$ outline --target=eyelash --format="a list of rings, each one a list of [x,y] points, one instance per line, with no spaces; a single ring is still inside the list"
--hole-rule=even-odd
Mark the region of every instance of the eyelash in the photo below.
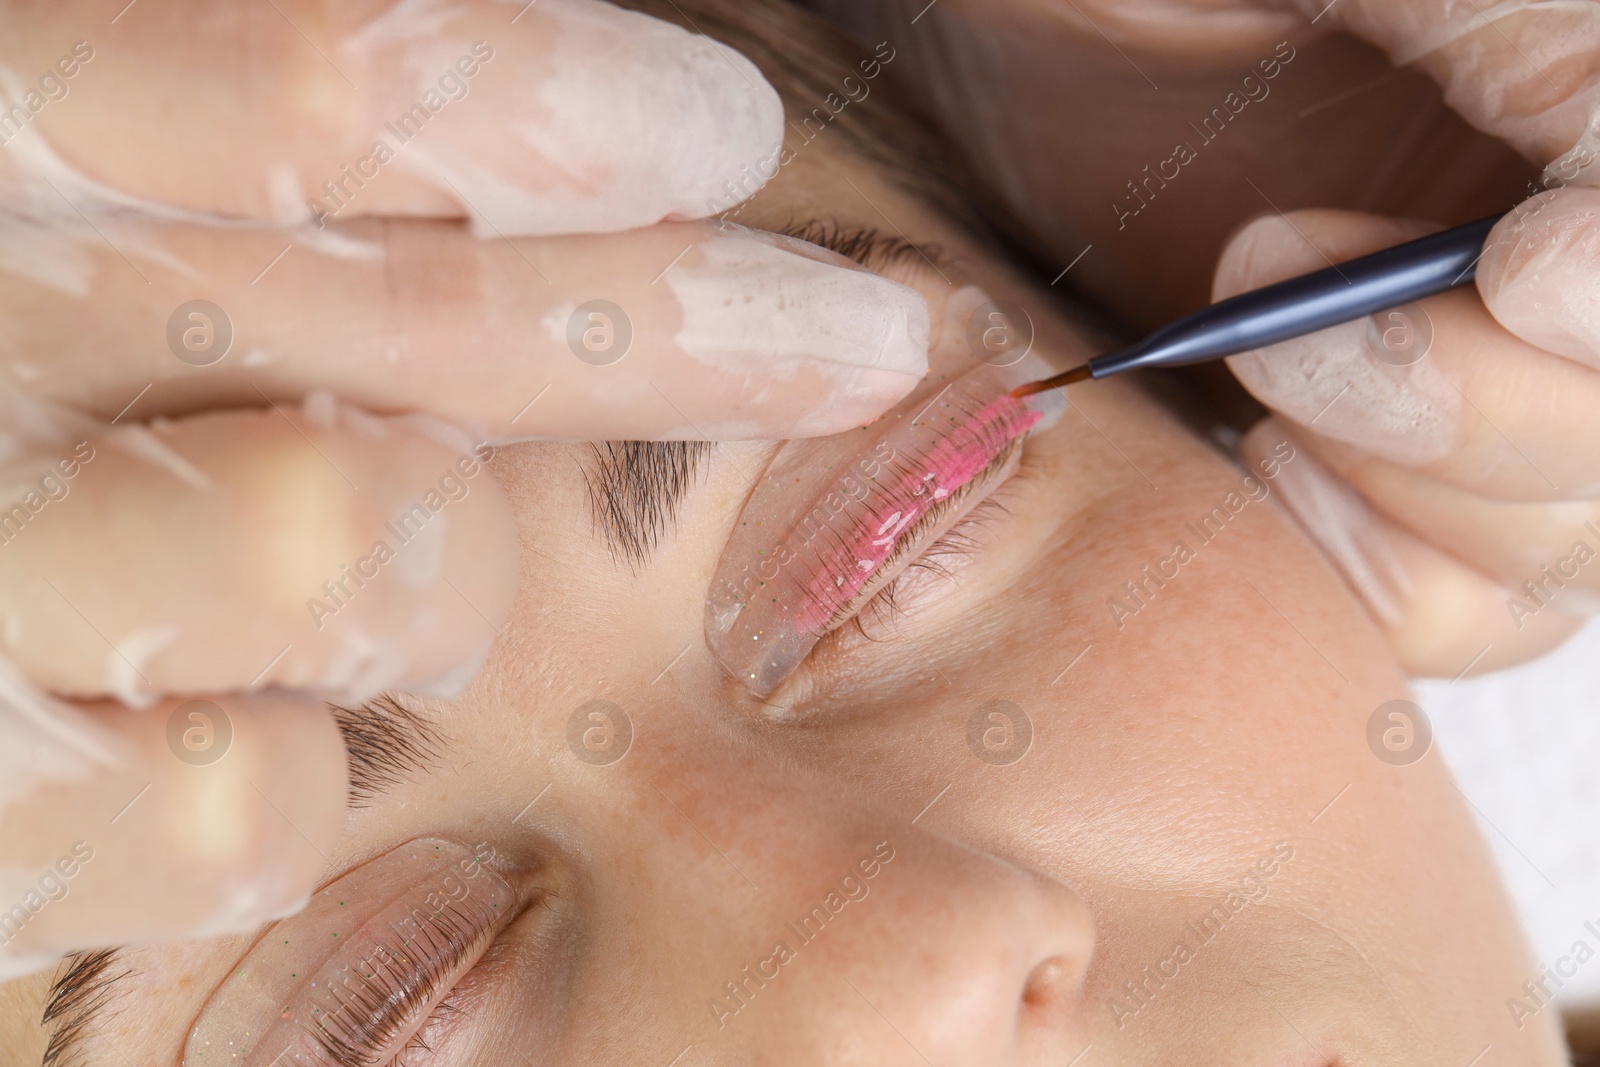
[[[983,548],[975,533],[997,516],[1006,513],[1004,505],[991,496],[980,502],[962,519],[924,549],[899,576],[884,586],[859,608],[853,621],[862,636],[868,636],[862,624],[863,617],[870,615],[873,620],[886,621],[902,613],[897,602],[897,594],[903,591],[903,583],[916,571],[929,571],[951,580],[953,576],[941,560],[971,558]]]
[[[970,557],[980,547],[970,534],[984,523],[988,510],[1003,510],[1003,506],[984,499],[970,513],[925,548],[906,570],[891,580],[842,606],[830,616],[823,632],[830,632],[853,617],[859,630],[862,616],[871,609],[879,618],[894,614],[896,593],[912,570],[922,568],[944,570],[936,559]],[[936,249],[922,250],[907,240],[889,237],[870,227],[844,229],[836,223],[814,221],[801,226],[788,226],[781,231],[786,235],[824,247],[869,269],[879,270],[901,263],[916,265],[926,261],[930,252],[938,259],[943,255]],[[926,511],[898,540],[889,557],[878,568],[884,572],[893,568],[916,546],[918,539],[974,493],[986,487],[1022,447],[1025,438],[1020,438],[1001,450],[990,464],[967,484]]]
[[[814,220],[801,224],[792,224],[777,231],[783,235],[823,247],[870,270],[881,271],[890,267],[903,265],[916,269],[924,269],[938,263],[950,265],[944,250],[936,245],[920,246],[903,237],[888,235],[877,229],[863,226],[845,229],[836,222]]]
[[[416,1023],[417,1010],[429,1002],[462,960],[471,958],[486,939],[494,937],[494,923],[478,921],[452,905],[439,909],[412,935],[392,926],[387,932],[393,938],[379,943],[389,959],[401,960],[411,965],[405,976],[396,976],[389,967],[373,968],[372,978],[355,971],[360,984],[332,986],[336,1009],[318,1018],[310,1035],[321,1044],[330,1059],[343,1067],[387,1067],[379,1058],[399,1034]],[[416,1029],[412,1039],[386,1063],[400,1063],[432,1022],[457,1011],[448,995]]]
[[[876,610],[892,612],[896,593],[912,567],[939,565],[929,562],[938,557],[964,557],[972,554],[978,546],[963,529],[973,529],[974,516],[988,501],[983,501],[968,515],[920,551],[906,570],[879,586],[870,586],[832,613],[823,630],[829,633],[853,617],[859,625],[861,614],[878,605]],[[888,557],[878,567],[879,573],[887,573],[918,549],[921,537],[974,495],[989,487],[1021,449],[1025,438],[1018,438],[1002,448],[982,471],[943,500],[938,501],[921,514],[913,524],[900,534]],[[912,455],[888,474],[890,485],[906,469],[915,469],[921,465],[922,457]]]

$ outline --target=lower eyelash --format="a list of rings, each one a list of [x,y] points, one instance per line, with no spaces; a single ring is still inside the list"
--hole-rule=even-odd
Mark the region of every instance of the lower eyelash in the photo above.
[[[322,1045],[330,1061],[344,1067],[384,1067],[395,1060],[382,1058],[387,1047],[416,1022],[415,1016],[438,992],[440,986],[461,963],[475,955],[485,939],[493,937],[493,922],[482,922],[452,906],[439,909],[417,931],[409,934],[393,926],[388,932],[393,939],[383,944],[388,958],[410,965],[399,977],[387,967],[373,969],[372,978],[356,972],[357,982],[332,987],[330,994],[336,1009],[320,1014],[311,1030],[311,1036]]]
[[[991,496],[978,503],[968,515],[933,542],[898,576],[877,592],[858,612],[853,621],[862,635],[868,637],[861,621],[870,611],[872,619],[883,621],[902,613],[897,604],[897,594],[905,580],[916,570],[929,571],[947,579],[954,577],[941,562],[941,558],[965,559],[974,555],[983,547],[974,533],[983,528],[997,515],[1006,513],[1005,505]]]
[[[393,1067],[411,1067],[410,1061],[414,1053],[425,1053],[431,1056],[434,1051],[428,1040],[429,1031],[452,1017],[463,1016],[467,1010],[457,1002],[457,992],[453,990],[437,1004],[427,1018],[418,1027],[415,1034],[393,1060]]]

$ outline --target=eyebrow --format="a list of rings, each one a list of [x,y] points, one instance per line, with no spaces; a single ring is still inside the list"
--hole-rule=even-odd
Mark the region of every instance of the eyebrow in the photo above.
[[[343,741],[348,761],[347,807],[366,808],[374,798],[418,772],[428,770],[440,757],[449,740],[433,721],[407,707],[396,694],[384,693],[368,701],[351,706],[329,702],[328,706]]]
[[[41,1067],[74,1067],[81,1062],[82,1041],[86,1033],[95,1029],[94,1022],[119,995],[112,985],[133,972],[130,968],[118,969],[118,949],[112,948],[74,953],[63,960],[58,975],[52,982],[41,1017],[41,1027],[53,1027],[42,1060]]]
[[[583,470],[592,518],[605,539],[614,559],[625,561],[636,569],[646,564],[663,537],[670,532],[680,504],[701,471],[702,462],[712,449],[709,442],[680,441],[658,442],[623,441],[592,444],[591,463]]]

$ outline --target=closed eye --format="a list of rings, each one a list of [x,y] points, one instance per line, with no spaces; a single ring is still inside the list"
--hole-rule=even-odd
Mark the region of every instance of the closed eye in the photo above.
[[[954,581],[953,565],[977,555],[984,549],[983,529],[991,520],[1006,514],[1005,504],[993,494],[980,500],[957,522],[919,550],[900,574],[887,583],[860,607],[852,621],[859,633],[871,639],[864,622],[888,623],[905,612],[900,600],[909,588],[931,577],[945,581]],[[1011,478],[1023,477],[1020,468]],[[1025,447],[1021,441],[1013,447],[1019,449]]]
[[[893,613],[895,598],[920,571],[935,571],[949,577],[949,572],[939,560],[969,556],[981,546],[972,536],[983,519],[977,513],[990,499],[985,495],[1014,471],[1023,443],[1020,438],[1009,443],[970,481],[922,513],[916,520],[895,534],[892,550],[878,569],[883,578],[866,584],[851,601],[835,610],[823,630],[831,631],[853,618],[859,624],[862,612],[870,611],[879,619]]]

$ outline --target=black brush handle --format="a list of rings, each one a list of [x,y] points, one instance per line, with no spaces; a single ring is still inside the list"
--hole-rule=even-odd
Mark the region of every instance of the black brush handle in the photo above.
[[[1140,367],[1184,365],[1218,359],[1295,338],[1471,283],[1489,231],[1504,215],[1496,215],[1337,265],[1234,296],[1161,328],[1131,348],[1089,360],[1090,375],[1096,379]]]

